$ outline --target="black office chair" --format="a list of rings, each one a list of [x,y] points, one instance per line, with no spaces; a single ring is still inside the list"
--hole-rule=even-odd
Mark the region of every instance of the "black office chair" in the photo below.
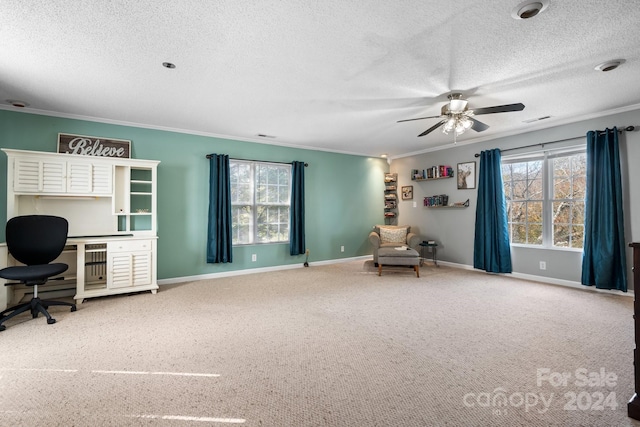
[[[6,242],[8,250],[14,259],[25,265],[8,267],[0,270],[0,277],[16,282],[6,283],[6,285],[24,284],[28,286],[33,286],[33,296],[30,302],[20,304],[0,312],[0,332],[6,328],[3,323],[21,313],[30,310],[32,317],[36,318],[40,312],[46,317],[48,325],[56,322],[46,310],[51,306],[70,306],[72,312],[76,310],[76,304],[58,301],[42,300],[38,297],[38,286],[46,283],[49,278],[60,275],[68,269],[68,265],[63,263],[50,263],[62,253],[65,246],[68,232],[68,223],[66,219],[60,217],[45,215],[28,215],[11,218],[6,225]]]

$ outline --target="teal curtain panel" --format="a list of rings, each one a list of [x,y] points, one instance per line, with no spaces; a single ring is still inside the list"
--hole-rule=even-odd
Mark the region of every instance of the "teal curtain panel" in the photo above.
[[[511,273],[512,269],[506,203],[504,192],[501,168],[501,154],[499,149],[481,151],[478,179],[478,190],[476,214],[474,248],[474,268],[494,273]]]
[[[293,161],[292,164],[292,185],[290,215],[290,255],[299,255],[306,252],[305,241],[305,205],[304,172],[305,167],[304,162]]]
[[[209,203],[207,250],[207,263],[232,263],[232,225],[231,202],[229,155],[224,155],[212,154],[209,156],[210,162],[210,180]]]
[[[618,134],[617,128],[601,131],[588,131],[587,136],[587,179],[585,205],[585,228],[581,283],[587,286],[594,286],[600,289],[611,289],[627,292],[626,261],[624,239],[624,224]]]

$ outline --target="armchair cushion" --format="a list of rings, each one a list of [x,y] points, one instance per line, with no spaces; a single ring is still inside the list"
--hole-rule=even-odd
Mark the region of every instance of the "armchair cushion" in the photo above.
[[[403,227],[404,228],[392,228],[380,227],[380,239],[381,243],[396,243],[405,244],[407,240],[407,228]]]

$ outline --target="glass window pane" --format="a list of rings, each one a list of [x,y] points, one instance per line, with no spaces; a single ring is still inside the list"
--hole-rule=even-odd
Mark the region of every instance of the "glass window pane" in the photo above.
[[[553,199],[566,199],[571,197],[571,181],[570,177],[554,177]]]
[[[575,175],[581,175],[586,176],[586,153],[582,153],[584,154],[579,154],[572,156],[572,173],[575,177]]]
[[[527,243],[529,244],[542,245],[542,224],[530,224],[528,229],[527,238]]]
[[[554,224],[568,224],[571,219],[571,202],[554,202],[552,206],[553,206],[552,218]]]
[[[527,239],[527,233],[526,226],[523,224],[514,224],[513,226],[512,243],[526,243]]]
[[[512,165],[512,169],[513,179],[526,179],[527,175],[527,163],[513,163]]]
[[[553,165],[554,177],[563,178],[569,178],[571,175],[571,162],[569,157],[562,157],[553,159]]]
[[[542,224],[543,213],[542,212],[543,206],[543,202],[527,202],[527,221],[530,223],[538,223]]]
[[[554,229],[553,244],[554,246],[563,247],[570,247],[569,243],[570,235],[570,227],[567,225],[561,225],[557,224],[552,228]]]
[[[540,179],[529,180],[527,183],[528,187],[527,192],[528,199],[535,199],[539,200],[543,198],[543,185],[541,177]]]
[[[527,181],[525,180],[516,180],[518,181],[513,181],[513,199],[516,200],[522,200],[526,199],[527,195]]]
[[[572,213],[572,219],[571,221],[573,225],[584,224],[584,213],[585,207],[584,202],[580,201],[575,201],[577,202],[573,202]]]
[[[582,248],[584,243],[584,227],[580,225],[573,225],[571,228],[572,235],[571,242],[571,247],[576,248]]]
[[[573,191],[572,197],[575,199],[579,199],[584,200],[586,193],[586,176],[574,176],[572,189]]]
[[[288,229],[289,223],[288,216],[290,200],[290,193],[289,188],[291,169],[290,165],[275,165],[256,162],[230,161],[232,209],[232,228],[234,244],[247,244],[255,242],[288,241]]]
[[[513,222],[520,222],[524,223],[526,220],[526,203],[524,202],[513,202],[511,203],[512,209],[512,213],[511,218]]]

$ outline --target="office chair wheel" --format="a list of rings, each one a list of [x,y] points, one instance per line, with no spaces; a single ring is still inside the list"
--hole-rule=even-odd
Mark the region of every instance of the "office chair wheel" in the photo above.
[[[6,328],[6,326],[4,325],[0,325],[0,331],[4,331]]]
[[[72,305],[74,306],[71,306],[71,310],[69,311],[74,312],[77,310],[76,305]]]
[[[48,324],[52,324],[56,323],[56,320],[53,318],[48,318],[47,321]]]

